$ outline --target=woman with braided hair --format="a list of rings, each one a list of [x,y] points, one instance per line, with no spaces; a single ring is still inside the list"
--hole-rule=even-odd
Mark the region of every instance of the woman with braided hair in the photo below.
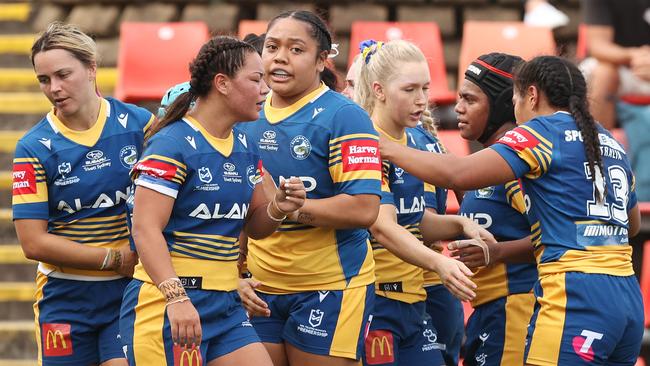
[[[508,132],[491,147],[466,157],[434,154],[408,149],[386,140],[381,142],[382,156],[398,164],[411,173],[437,186],[464,189],[475,189],[504,183],[519,178],[523,186],[531,228],[531,239],[535,248],[539,279],[534,287],[537,303],[528,332],[525,363],[529,365],[577,365],[586,363],[633,365],[639,353],[643,334],[643,306],[639,286],[632,269],[629,237],[638,234],[640,222],[632,172],[625,151],[604,128],[595,122],[588,111],[585,80],[576,65],[562,58],[551,56],[540,56],[522,64],[515,72],[513,98],[516,119],[519,126]]]
[[[262,240],[249,238],[247,264],[253,279],[242,284],[254,284],[257,288],[242,286],[242,301],[252,315],[251,322],[270,353],[275,365],[356,365],[359,359],[374,297],[374,262],[366,228],[375,221],[379,208],[381,167],[378,148],[378,138],[366,113],[352,101],[331,89],[336,85],[327,66],[328,57],[336,53],[331,37],[322,19],[309,11],[288,11],[270,21],[266,34],[262,56],[267,79],[272,91],[257,122],[243,126],[253,144],[257,144],[265,167],[277,185],[290,176],[299,176],[306,186],[307,198],[303,207],[295,214],[289,215],[276,233]]]
[[[211,39],[203,46],[190,66],[190,89],[176,98],[158,124],[153,127],[141,159],[132,170],[135,191],[133,199],[132,234],[140,259],[135,268],[134,278],[125,291],[120,320],[121,336],[130,365],[241,365],[270,366],[272,362],[248,320],[237,293],[238,275],[239,236],[242,228],[250,238],[262,238],[271,234],[287,215],[303,205],[305,194],[304,185],[296,178],[286,179],[268,200],[259,182],[262,168],[256,146],[237,127],[233,127],[237,122],[256,120],[268,90],[263,78],[264,74],[260,57],[251,45],[233,38],[220,36]]]

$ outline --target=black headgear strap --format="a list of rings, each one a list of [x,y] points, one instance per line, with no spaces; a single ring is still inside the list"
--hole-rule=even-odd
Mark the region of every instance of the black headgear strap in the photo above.
[[[465,72],[465,78],[477,85],[488,97],[490,105],[488,119],[484,131],[477,141],[484,143],[505,123],[515,121],[514,108],[512,103],[513,89],[513,77],[511,73],[515,65],[519,63],[522,59],[518,57],[497,53],[493,53],[482,56],[471,63]]]

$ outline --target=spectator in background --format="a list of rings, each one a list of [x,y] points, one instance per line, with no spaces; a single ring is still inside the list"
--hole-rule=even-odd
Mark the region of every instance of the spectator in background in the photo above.
[[[650,166],[647,162],[647,158],[650,154],[650,135],[646,134],[650,126],[650,106],[635,106],[623,103],[617,103],[617,95],[638,95],[650,97],[650,0],[642,0],[621,2],[612,0],[582,0],[583,19],[587,26],[587,41],[590,58],[583,61],[581,67],[588,81],[591,101],[590,109],[595,119],[608,129],[616,127],[617,116],[628,137],[628,147],[631,164],[637,178],[637,193],[639,201],[650,201]]]
[[[555,28],[567,25],[569,23],[569,19],[567,15],[550,4],[549,4],[547,0],[525,0],[525,7],[524,24],[532,26],[537,26]]]

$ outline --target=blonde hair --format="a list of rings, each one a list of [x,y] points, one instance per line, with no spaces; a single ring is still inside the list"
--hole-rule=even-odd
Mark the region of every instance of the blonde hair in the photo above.
[[[61,49],[69,52],[82,63],[88,67],[96,66],[97,62],[97,46],[94,40],[83,32],[75,25],[58,22],[54,22],[50,24],[45,32],[41,33],[34,43],[31,50],[31,59],[33,67],[34,65],[34,57],[38,53],[54,49]]]
[[[385,84],[393,78],[397,74],[403,63],[410,62],[426,62],[426,58],[420,49],[414,44],[410,42],[402,40],[396,40],[381,44],[374,44],[365,52],[366,58],[361,57],[359,61],[361,65],[358,75],[358,79],[355,85],[355,89],[354,100],[371,115],[372,115],[376,101],[372,88],[373,81]]]

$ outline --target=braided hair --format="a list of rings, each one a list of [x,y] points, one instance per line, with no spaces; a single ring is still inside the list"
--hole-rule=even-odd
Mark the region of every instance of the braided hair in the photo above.
[[[318,43],[318,49],[317,58],[324,52],[330,53],[332,49],[332,37],[324,21],[317,15],[312,12],[303,10],[299,10],[295,11],[287,11],[280,14],[273,18],[268,24],[267,33],[279,19],[288,18],[292,18],[303,22],[310,26],[311,30],[310,36]],[[330,89],[335,90],[338,82],[336,73],[326,66],[320,75],[321,79]]]
[[[600,149],[597,124],[590,112],[587,97],[587,87],[583,75],[575,64],[563,58],[552,56],[540,56],[521,64],[516,71],[514,83],[516,88],[522,96],[527,88],[532,85],[536,86],[546,97],[551,106],[562,109],[567,109],[573,117],[577,126],[581,133],[591,179],[596,185],[598,192],[597,202],[602,202],[606,195],[606,184],[602,192],[598,184],[603,178],[604,167]]]
[[[180,95],[176,99],[168,108],[166,113],[162,119],[154,125],[148,135],[149,137],[171,123],[181,119],[188,111],[192,102],[198,97],[206,97],[211,90],[214,77],[218,74],[223,74],[229,77],[234,77],[244,64],[246,54],[251,53],[257,53],[256,49],[250,44],[228,36],[216,36],[205,43],[201,48],[195,59],[189,64],[190,78],[190,88],[188,92]]]

